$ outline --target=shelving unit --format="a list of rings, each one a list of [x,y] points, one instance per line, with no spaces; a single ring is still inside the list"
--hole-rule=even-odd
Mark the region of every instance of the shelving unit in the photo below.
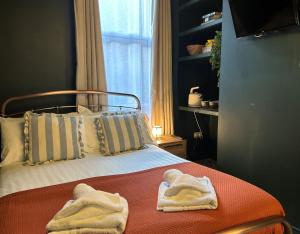
[[[213,39],[215,35],[215,31],[222,31],[222,18],[203,24],[202,20],[202,16],[215,11],[222,12],[222,0],[172,0],[172,9],[173,55],[173,74],[174,126],[175,134],[187,139],[188,144],[187,149],[188,160],[198,161],[208,156],[216,160],[217,147],[218,109],[204,108],[194,108],[188,106],[188,94],[191,87],[199,86],[205,100],[219,100],[218,80],[216,74],[212,69],[210,62],[211,53],[207,53],[190,56],[186,49],[186,45],[197,44],[205,44],[208,39]],[[194,117],[195,112],[203,133],[204,137],[199,146],[195,147],[196,141],[193,137],[194,133],[199,130]]]
[[[205,53],[201,54],[192,56],[187,56],[179,57],[179,60],[180,62],[189,61],[195,60],[204,61],[208,60],[211,56],[211,53]]]
[[[209,108],[195,107],[191,107],[179,106],[179,110],[184,111],[196,113],[207,115],[214,116],[218,116],[218,109]]]
[[[219,27],[220,27],[222,23],[222,19],[217,19],[219,20],[214,20],[214,21],[203,24],[200,25],[187,30],[180,33],[179,34],[180,38],[181,37],[193,34],[202,32],[206,30],[214,30]]]
[[[182,11],[194,6],[195,5],[201,2],[203,2],[203,0],[191,0],[183,4],[179,7],[179,11]]]

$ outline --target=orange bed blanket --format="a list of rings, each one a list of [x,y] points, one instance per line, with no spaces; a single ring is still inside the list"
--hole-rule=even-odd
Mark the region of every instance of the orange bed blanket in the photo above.
[[[0,233],[7,234],[41,234],[46,233],[45,226],[58,210],[60,210],[67,200],[72,199],[72,189],[79,183],[85,183],[97,189],[113,193],[118,193],[127,199],[129,206],[129,214],[125,233],[130,234],[156,234],[160,233],[167,234],[199,234],[213,233],[240,224],[272,216],[283,216],[284,212],[279,202],[273,197],[264,191],[246,182],[226,174],[201,166],[197,164],[188,162],[169,166],[156,168],[134,173],[120,175],[106,176],[86,179],[74,182],[30,190],[16,193],[0,198]],[[162,180],[163,174],[167,169],[175,168],[195,176],[208,176],[211,180],[215,188],[217,194],[219,206],[216,210],[206,210],[165,213],[156,210],[158,187]],[[282,231],[280,225],[278,225],[263,230],[258,233],[279,233]]]

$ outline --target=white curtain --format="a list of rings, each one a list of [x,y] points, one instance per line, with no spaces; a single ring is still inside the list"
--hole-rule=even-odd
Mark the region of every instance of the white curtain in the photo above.
[[[103,57],[102,38],[101,33],[98,0],[74,0],[76,28],[76,44],[77,60],[76,83],[77,89],[86,90],[95,90],[106,91],[106,84],[105,71]],[[106,105],[107,103],[107,96],[92,95],[86,96],[79,95],[77,99],[77,103],[83,105],[90,105],[94,111],[98,111],[99,104]]]
[[[151,112],[151,62],[152,28],[152,10],[153,0],[99,0],[104,53],[104,58],[106,71],[107,87],[108,91],[125,92],[137,95],[141,101],[143,111],[150,114]],[[117,97],[109,97],[109,105],[116,105],[124,104],[132,106],[135,103],[128,99],[126,104],[123,97],[122,100]]]

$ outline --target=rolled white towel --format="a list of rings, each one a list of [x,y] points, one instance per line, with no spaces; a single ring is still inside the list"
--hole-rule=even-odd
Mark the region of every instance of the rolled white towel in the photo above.
[[[64,206],[53,218],[47,225],[48,232],[55,234],[64,234],[66,233],[70,234],[101,233],[123,233],[126,226],[128,214],[128,204],[126,200],[118,194],[113,194],[96,190],[89,186],[84,184],[80,184],[74,188],[73,193],[77,199],[68,201]]]
[[[95,191],[95,189],[90,186],[86,184],[80,183],[81,184],[76,185],[74,189],[73,190],[73,196],[74,200],[75,200],[87,194],[87,193]]]
[[[188,174],[184,174],[176,169],[172,169],[164,172],[164,181],[160,185],[158,194],[158,198],[157,209],[162,210],[167,212],[174,211],[192,210],[205,209],[216,209],[218,205],[217,198],[216,194],[211,182],[208,177],[202,177],[198,178]]]
[[[169,184],[170,186],[173,183],[178,176],[183,174],[180,170],[176,169],[170,169],[166,171],[165,171],[163,176],[163,180]]]
[[[169,182],[169,187],[167,188],[165,192],[165,196],[174,196],[178,194],[181,190],[186,189],[199,191],[201,193],[209,193],[212,191],[211,190],[206,180],[203,180],[203,178],[197,178],[188,174],[180,174],[182,175],[178,175],[171,184]]]

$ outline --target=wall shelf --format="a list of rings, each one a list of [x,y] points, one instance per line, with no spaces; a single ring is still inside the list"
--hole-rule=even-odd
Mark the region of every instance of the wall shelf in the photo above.
[[[194,6],[204,0],[191,0],[185,3],[179,7],[179,11],[182,11],[189,8]]]
[[[179,33],[180,38],[181,37],[191,35],[202,31],[215,29],[222,26],[222,18],[211,22],[200,25]]]
[[[211,57],[211,53],[209,52],[210,53],[205,53],[197,55],[189,56],[184,56],[179,58],[179,62],[190,61],[196,60],[200,61],[203,60],[207,60]]]
[[[197,107],[192,107],[178,106],[179,110],[183,111],[192,112],[208,115],[213,116],[218,116],[218,109],[207,108]]]

